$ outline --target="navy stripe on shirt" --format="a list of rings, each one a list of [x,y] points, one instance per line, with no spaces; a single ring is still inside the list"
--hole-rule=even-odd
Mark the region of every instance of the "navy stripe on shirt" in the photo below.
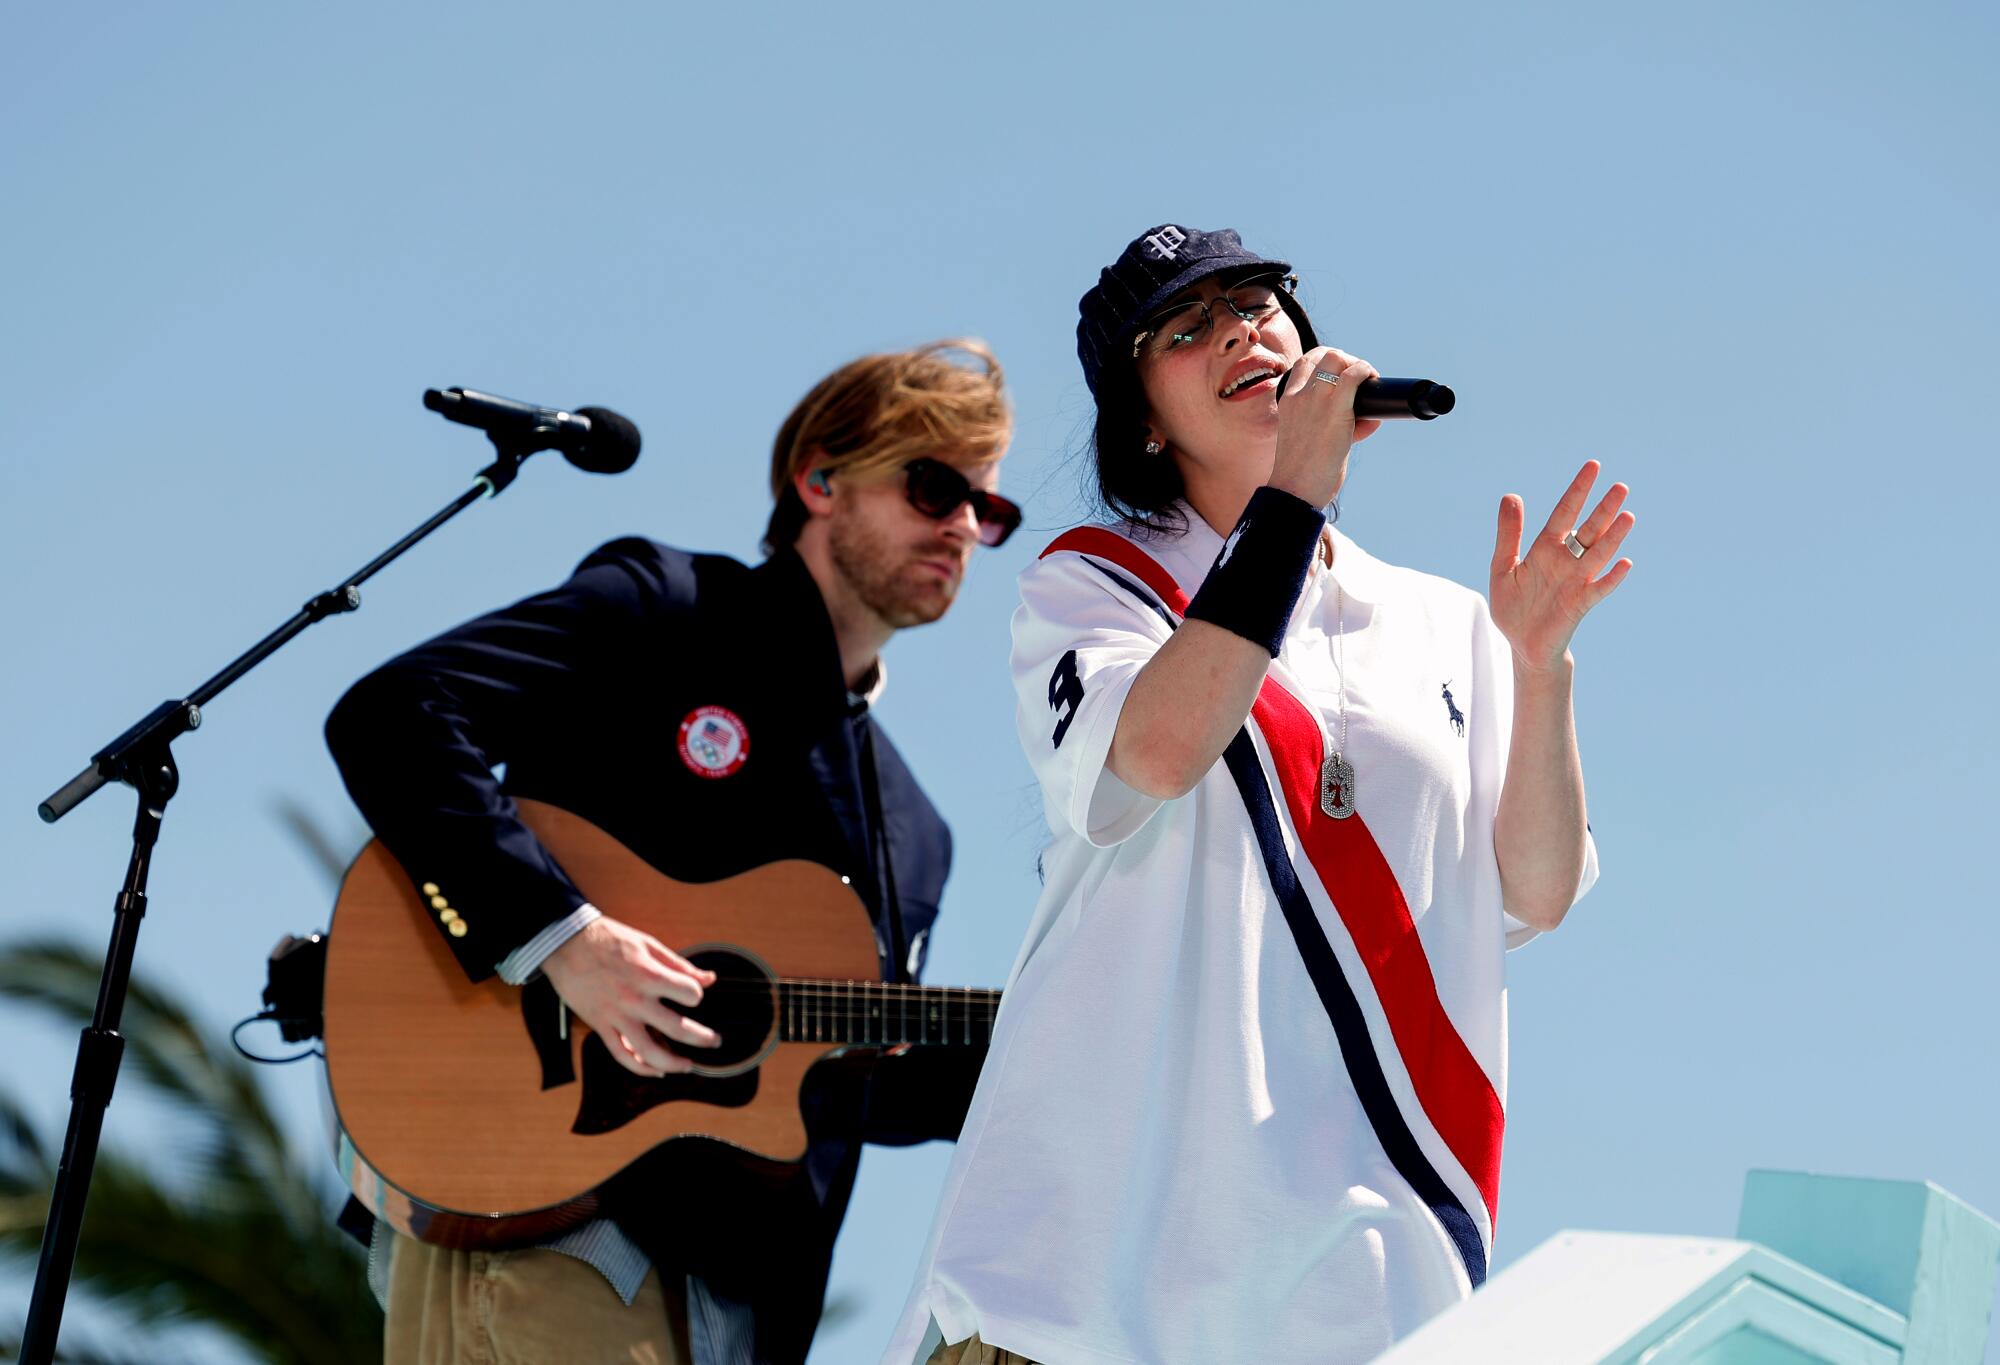
[[[1476,1223],[1423,1152],[1392,1094],[1356,997],[1303,890],[1283,840],[1276,805],[1247,728],[1233,739],[1222,756],[1245,804],[1270,881],[1312,981],[1326,1011],[1359,1101],[1392,1165],[1431,1210],[1459,1254],[1474,1289],[1488,1277],[1485,1250]],[[1175,627],[1174,617],[1151,594],[1086,554],[1084,560]]]
[[[1298,879],[1283,839],[1276,805],[1247,728],[1237,733],[1223,754],[1225,762],[1243,798],[1270,881],[1312,981],[1332,1025],[1355,1092],[1389,1160],[1436,1217],[1460,1255],[1473,1288],[1481,1286],[1487,1275],[1485,1252],[1477,1224],[1423,1153],[1391,1092],[1354,993]]]

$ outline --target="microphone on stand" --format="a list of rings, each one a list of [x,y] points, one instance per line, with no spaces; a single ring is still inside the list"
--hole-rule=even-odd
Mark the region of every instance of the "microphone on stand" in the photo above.
[[[544,449],[559,449],[570,463],[590,473],[620,474],[634,465],[641,448],[641,434],[633,422],[608,408],[584,407],[574,410],[546,408],[469,389],[425,390],[424,407],[452,421],[486,431],[498,446],[520,457]]]
[[[292,617],[192,692],[163,703],[92,756],[90,764],[39,806],[39,817],[52,824],[113,780],[133,786],[140,796],[123,890],[118,896],[92,1024],[82,1032],[73,1074],[69,1127],[54,1177],[39,1261],[18,1358],[39,1365],[53,1361],[105,1116],[118,1074],[124,1041],[117,1031],[128,992],[155,845],[180,778],[171,743],[201,725],[207,704],[306,628],[330,616],[359,609],[362,584],[474,502],[495,496],[509,485],[529,453],[560,448],[571,463],[589,472],[619,473],[633,465],[641,447],[636,425],[608,408],[547,409],[462,389],[426,391],[425,407],[490,435],[497,458],[451,503],[338,585],[310,598]]]

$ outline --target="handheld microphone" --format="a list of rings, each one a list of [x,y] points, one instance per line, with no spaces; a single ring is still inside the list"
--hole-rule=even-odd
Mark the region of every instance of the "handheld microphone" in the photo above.
[[[1430,420],[1453,411],[1456,396],[1450,388],[1430,380],[1380,377],[1364,381],[1358,388],[1355,401],[1356,418]]]
[[[1380,377],[1364,381],[1356,391],[1355,414],[1356,418],[1430,420],[1453,411],[1456,396],[1450,388],[1430,380]],[[1281,382],[1276,397],[1281,401],[1285,390]]]
[[[630,420],[605,407],[583,407],[572,411],[541,407],[464,388],[425,390],[424,407],[454,422],[485,430],[501,448],[522,456],[543,449],[559,449],[570,463],[589,472],[610,474],[623,472],[635,463],[641,448],[640,430]]]

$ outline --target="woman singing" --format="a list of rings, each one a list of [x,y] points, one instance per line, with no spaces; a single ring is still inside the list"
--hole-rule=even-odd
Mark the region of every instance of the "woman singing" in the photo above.
[[[1023,575],[1012,637],[1019,734],[1040,780],[1053,834],[1043,888],[957,1150],[917,1283],[889,1360],[1086,1365],[1368,1360],[1483,1281],[1492,1242],[1506,1093],[1503,951],[1555,926],[1597,875],[1572,714],[1572,634],[1631,568],[1616,552],[1634,523],[1618,483],[1581,517],[1598,465],[1586,463],[1523,554],[1523,500],[1501,499],[1489,596],[1375,559],[1326,522],[1354,445],[1378,424],[1354,418],[1356,391],[1375,368],[1317,340],[1283,264],[1248,253],[1234,233],[1164,225],[1135,239],[1080,302],[1079,355],[1097,406],[1095,472],[1114,524],[1067,532]]]

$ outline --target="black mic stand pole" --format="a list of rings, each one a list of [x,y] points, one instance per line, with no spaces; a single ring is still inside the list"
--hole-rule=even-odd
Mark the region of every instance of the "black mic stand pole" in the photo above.
[[[478,499],[497,495],[513,481],[524,458],[537,447],[530,434],[515,442],[493,436],[498,455],[466,492],[336,587],[311,598],[294,616],[182,700],[168,700],[97,753],[85,769],[37,808],[43,821],[53,823],[109,782],[122,781],[138,790],[138,810],[124,886],[115,902],[113,928],[91,1026],[82,1031],[71,1087],[71,1115],[56,1176],[19,1358],[23,1365],[52,1365],[104,1118],[121,1063],[124,1040],[118,1030],[129,984],[139,923],[145,912],[151,854],[179,779],[171,742],[201,724],[203,706],[313,623],[360,607],[360,585]]]

